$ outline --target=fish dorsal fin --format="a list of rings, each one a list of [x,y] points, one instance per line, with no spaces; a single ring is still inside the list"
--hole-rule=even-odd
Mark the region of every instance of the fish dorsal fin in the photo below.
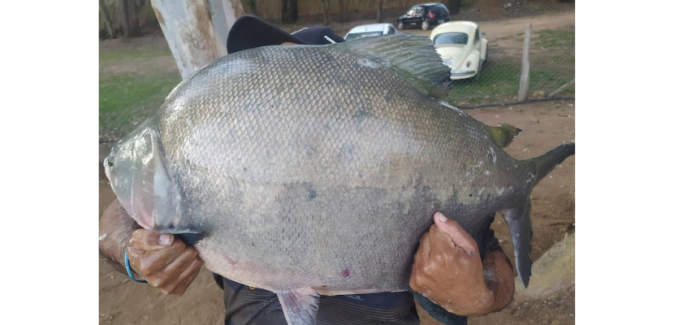
[[[286,320],[289,325],[316,325],[316,316],[320,297],[312,288],[302,288],[300,289],[289,290],[277,292],[277,294],[285,316]]]
[[[490,127],[491,135],[493,140],[500,148],[505,149],[513,140],[515,136],[519,134],[522,130],[508,124],[503,124],[496,127]]]
[[[363,57],[361,64],[372,67],[380,64],[395,70],[416,83],[426,92],[438,98],[445,98],[447,94],[451,71],[443,62],[429,37],[425,36],[399,33],[397,34],[373,37],[368,37],[331,46],[356,54]]]

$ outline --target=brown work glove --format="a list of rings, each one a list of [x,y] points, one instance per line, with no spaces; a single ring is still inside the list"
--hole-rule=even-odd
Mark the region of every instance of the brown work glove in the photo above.
[[[477,244],[461,227],[456,221],[447,218],[438,212],[434,215],[435,223],[428,232],[423,235],[416,257],[410,281],[410,285],[413,290],[424,295],[437,304],[457,315],[466,316],[483,315],[503,308],[511,301],[514,291],[514,274],[507,258],[501,251],[490,251],[485,258],[484,267],[480,257]],[[487,280],[484,274],[488,274]]]
[[[140,229],[133,232],[127,248],[130,265],[133,271],[147,280],[148,284],[158,289],[164,294],[171,294],[182,295],[197,276],[203,263],[194,247],[187,247],[185,243],[170,234],[161,234],[157,231]]]

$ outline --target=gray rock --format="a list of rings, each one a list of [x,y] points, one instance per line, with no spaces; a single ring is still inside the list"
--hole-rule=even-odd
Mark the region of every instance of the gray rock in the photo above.
[[[518,277],[515,281],[516,287],[515,299],[519,300],[538,299],[555,293],[575,285],[575,233],[554,245],[542,256],[533,264],[529,287],[524,289]]]

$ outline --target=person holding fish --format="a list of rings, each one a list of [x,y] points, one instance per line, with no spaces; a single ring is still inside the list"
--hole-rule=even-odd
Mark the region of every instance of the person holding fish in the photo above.
[[[434,224],[421,238],[409,284],[418,299],[428,299],[447,313],[447,324],[466,324],[465,316],[483,315],[502,309],[511,302],[514,292],[514,273],[511,263],[499,246],[492,233],[485,240],[487,248],[483,257],[475,240],[450,217],[437,212],[434,216]],[[198,254],[197,250],[175,236],[141,228],[127,213],[116,199],[104,212],[100,220],[100,250],[118,270],[128,274],[135,282],[145,281],[164,294],[182,295],[198,275],[203,263]],[[398,324],[419,324],[419,318],[414,303],[415,296],[408,292],[398,292],[336,296],[321,296],[320,308],[316,319],[318,324],[356,324],[375,323]],[[311,27],[289,34],[253,16],[242,16],[232,27],[228,40],[227,51],[231,53],[261,46],[302,44],[307,45],[320,45],[345,42],[328,27]],[[283,311],[276,293],[246,286],[214,274],[215,281],[223,289],[226,309],[225,324],[238,325],[256,325],[285,323]]]

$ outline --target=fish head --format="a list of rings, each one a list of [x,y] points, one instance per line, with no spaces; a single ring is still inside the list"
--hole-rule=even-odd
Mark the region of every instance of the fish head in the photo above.
[[[141,125],[125,138],[113,146],[110,154],[104,161],[105,173],[110,182],[112,188],[121,204],[129,215],[142,227],[148,229],[164,229],[173,227],[180,216],[179,209],[180,196],[167,170],[159,136],[152,118]]]

